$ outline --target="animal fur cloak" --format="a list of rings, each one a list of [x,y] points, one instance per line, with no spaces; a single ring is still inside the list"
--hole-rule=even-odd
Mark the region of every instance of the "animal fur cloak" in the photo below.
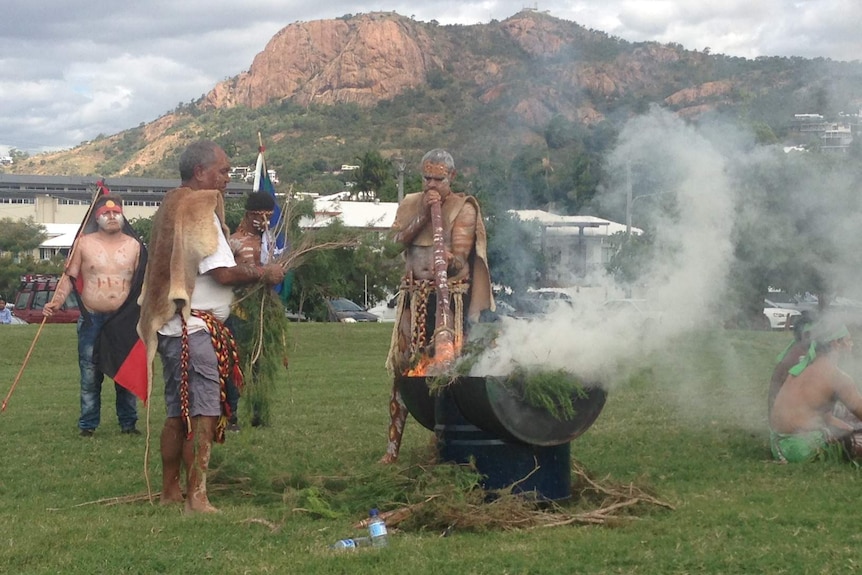
[[[217,250],[219,232],[213,224],[213,214],[216,214],[226,237],[229,233],[224,223],[224,200],[220,190],[193,190],[189,188],[177,188],[167,193],[154,218],[149,246],[149,256],[140,300],[141,312],[137,330],[147,349],[149,393],[152,389],[152,367],[157,349],[157,331],[174,316],[179,307],[186,321],[190,317],[191,309],[190,302],[201,260]]]

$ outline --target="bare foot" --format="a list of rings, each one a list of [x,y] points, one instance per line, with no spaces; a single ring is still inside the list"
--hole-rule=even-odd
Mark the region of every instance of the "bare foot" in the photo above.
[[[185,514],[208,513],[220,513],[219,509],[211,505],[208,500],[200,501],[196,501],[190,497],[186,502],[184,512]]]
[[[171,497],[163,495],[160,498],[160,505],[167,506],[176,504],[183,503],[184,500],[182,496],[176,497]]]
[[[163,489],[160,495],[160,505],[172,505],[178,503],[182,503],[184,500],[183,494],[179,488],[174,489]]]
[[[389,453],[385,453],[383,457],[382,456],[378,462],[378,463],[383,464],[391,464],[396,462],[398,457]]]

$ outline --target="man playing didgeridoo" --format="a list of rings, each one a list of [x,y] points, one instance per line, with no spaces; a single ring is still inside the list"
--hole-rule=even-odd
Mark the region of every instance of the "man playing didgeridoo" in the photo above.
[[[486,252],[486,232],[476,197],[452,192],[450,185],[456,173],[452,155],[441,149],[433,149],[422,158],[423,191],[405,196],[398,209],[391,230],[392,239],[403,246],[405,272],[399,291],[395,324],[386,365],[394,379],[389,406],[390,418],[387,449],[380,462],[393,463],[398,457],[407,411],[399,390],[398,381],[416,367],[417,362],[423,359],[433,361],[435,338],[440,335],[435,316],[437,301],[435,286],[434,230],[432,224],[432,205],[440,205],[446,274],[453,324],[451,337],[455,354],[459,350],[471,323],[478,321],[481,311],[494,308]]]
[[[187,487],[185,512],[215,512],[207,497],[206,478],[213,440],[223,441],[229,412],[225,389],[227,379],[233,377],[241,386],[241,377],[235,343],[224,323],[229,314],[234,294],[232,286],[260,282],[271,285],[282,281],[285,271],[276,263],[264,266],[236,264],[228,242],[228,231],[225,226],[223,193],[229,180],[230,164],[224,151],[213,141],[201,141],[190,144],[181,156],[179,164],[182,186],[167,193],[153,220],[149,259],[141,299],[141,314],[138,330],[146,346],[150,367],[157,349],[163,364],[167,416],[161,436],[163,479],[161,503],[183,502],[180,480],[181,466],[186,470]]]

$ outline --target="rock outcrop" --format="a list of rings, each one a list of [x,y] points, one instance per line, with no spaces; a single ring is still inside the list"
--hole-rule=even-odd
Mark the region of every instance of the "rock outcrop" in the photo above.
[[[218,85],[204,98],[203,109],[214,109],[241,105],[256,108],[275,100],[291,98],[303,106],[313,102],[322,104],[353,103],[365,106],[393,97],[407,89],[416,87],[425,82],[427,70],[433,53],[429,48],[431,44],[421,25],[409,19],[392,14],[369,14],[346,20],[339,19],[297,23],[287,26],[273,37],[262,52],[256,56],[249,70],[232,79]]]

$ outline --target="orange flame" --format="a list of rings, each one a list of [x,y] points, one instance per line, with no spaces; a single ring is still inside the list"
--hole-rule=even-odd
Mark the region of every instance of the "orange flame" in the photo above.
[[[408,371],[406,375],[412,377],[422,377],[430,375],[437,375],[448,372],[453,365],[458,353],[453,342],[438,342],[436,347],[434,356],[429,356],[423,355],[416,364]]]

